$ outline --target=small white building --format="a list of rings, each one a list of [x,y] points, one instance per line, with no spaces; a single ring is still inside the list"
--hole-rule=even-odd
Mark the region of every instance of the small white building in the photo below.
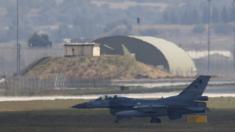
[[[64,45],[65,55],[66,57],[75,56],[87,56],[91,57],[94,56],[100,56],[100,45],[96,43],[67,43],[65,44]]]

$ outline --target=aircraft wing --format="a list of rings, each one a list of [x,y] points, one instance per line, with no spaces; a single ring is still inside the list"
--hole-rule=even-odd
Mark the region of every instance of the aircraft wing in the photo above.
[[[155,112],[157,109],[157,111],[162,110],[166,110],[167,108],[167,106],[163,105],[136,105],[138,106],[134,106],[134,109],[138,111],[145,112]]]

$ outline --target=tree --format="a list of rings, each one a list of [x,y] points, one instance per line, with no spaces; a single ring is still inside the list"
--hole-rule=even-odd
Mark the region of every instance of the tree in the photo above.
[[[207,6],[203,6],[202,9],[202,23],[208,23],[208,19],[209,15],[208,8]]]
[[[52,42],[49,40],[49,36],[46,34],[42,34],[34,33],[30,38],[28,41],[28,46],[31,47],[36,47],[40,48],[45,47],[50,47],[52,46]]]
[[[192,14],[191,18],[192,16],[191,20],[192,18],[192,24],[198,24],[200,21],[199,17],[200,19],[199,13],[197,9],[193,9]]]
[[[229,20],[229,15],[226,7],[223,7],[223,9],[221,13],[221,17],[223,22],[227,23]]]
[[[212,16],[212,20],[214,23],[218,23],[220,21],[220,17],[219,13],[218,8],[214,6],[212,9],[212,13],[211,18]]]
[[[174,24],[178,23],[177,14],[175,9],[170,7],[169,7],[163,12],[162,16],[164,24],[165,23],[170,24]]]
[[[170,11],[166,10],[162,13],[164,14],[162,15],[164,23],[167,23],[168,24],[170,20],[169,19],[169,12]]]
[[[205,25],[199,24],[195,26],[194,25],[193,31],[192,29],[193,33],[195,33],[200,34],[205,32],[205,30],[206,30],[204,26]]]
[[[228,8],[229,22],[235,22],[235,0],[234,3],[230,6]]]
[[[232,33],[233,29],[232,26],[224,23],[218,23],[220,24],[216,24],[212,27],[214,28],[214,32],[218,34],[228,34]]]

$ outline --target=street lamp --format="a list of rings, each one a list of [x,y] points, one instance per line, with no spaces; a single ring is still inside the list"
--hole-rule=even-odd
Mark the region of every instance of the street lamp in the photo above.
[[[210,70],[211,66],[210,68],[210,54],[211,46],[210,48],[211,44],[211,0],[208,0],[208,37],[207,35],[208,39],[208,58],[207,71],[209,75],[211,71]]]
[[[17,15],[16,26],[17,26],[16,29],[16,37],[17,51],[17,74],[19,77],[20,73],[20,51],[19,36],[19,0],[16,0]]]

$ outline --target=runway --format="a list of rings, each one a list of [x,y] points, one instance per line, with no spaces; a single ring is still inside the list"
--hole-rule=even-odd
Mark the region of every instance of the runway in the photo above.
[[[48,100],[67,100],[82,99],[86,100],[95,99],[101,96],[106,96],[102,94],[97,94],[99,95],[88,95],[70,96],[42,96],[24,97],[4,97],[0,97],[0,102],[11,101],[25,101]],[[206,96],[211,97],[209,98],[222,97],[235,97],[235,87],[233,86],[228,86],[218,87],[212,86],[214,87],[208,87],[204,94]],[[140,93],[122,94],[118,94],[118,96],[133,98],[140,98],[144,99],[155,98],[163,98],[176,95],[181,91],[175,91],[171,92],[167,92],[149,93]],[[113,96],[116,94],[111,94],[108,96]]]

